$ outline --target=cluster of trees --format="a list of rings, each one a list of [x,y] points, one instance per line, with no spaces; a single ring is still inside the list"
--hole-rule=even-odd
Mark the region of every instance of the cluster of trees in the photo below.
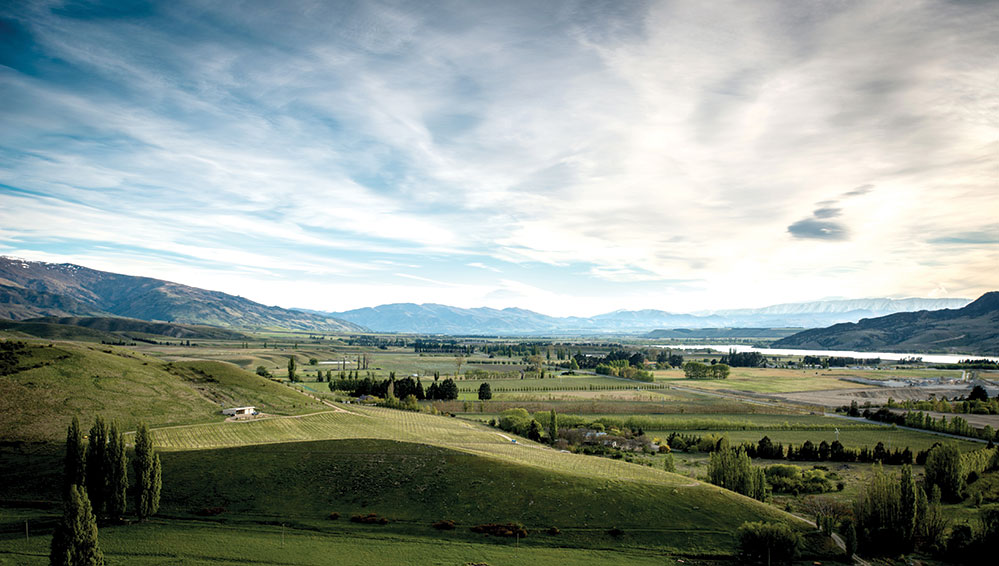
[[[749,455],[742,449],[723,446],[711,453],[708,465],[708,478],[711,483],[761,501],[766,499],[769,491],[764,470],[760,467],[752,466]]]
[[[876,446],[872,449],[865,446],[858,450],[846,448],[837,440],[832,442],[822,441],[817,445],[808,439],[797,447],[790,444],[785,448],[783,444],[773,442],[765,435],[756,445],[750,444],[743,444],[744,448],[751,457],[767,459],[784,459],[798,461],[865,462],[863,463],[881,462],[895,465],[910,464],[919,457],[907,447],[901,449],[887,450],[883,442],[878,442]]]
[[[0,375],[9,375],[18,372],[21,356],[27,351],[28,347],[26,343],[12,340],[0,341]]]
[[[966,360],[961,360],[956,364],[936,364],[932,366],[935,369],[976,369],[999,370],[999,362],[995,362],[985,359],[964,359]]]
[[[874,412],[866,408],[862,413],[863,417],[872,420],[916,428],[941,432],[985,440],[994,441],[999,440],[999,432],[995,431],[991,426],[987,425],[982,429],[978,429],[969,424],[964,418],[957,416],[952,417],[949,421],[946,416],[935,418],[920,411],[907,411],[903,413],[897,413],[887,408],[883,407]]]
[[[881,358],[860,359],[862,358],[834,356],[826,357],[806,355],[802,359],[802,365],[809,366],[826,368],[831,367],[866,366],[878,366],[881,362]]]
[[[828,474],[826,470],[815,468],[806,470],[798,466],[787,464],[775,464],[764,467],[764,472],[767,483],[773,493],[790,493],[796,495],[802,493],[824,493],[834,490],[833,480],[838,479],[833,472]],[[843,486],[841,481],[838,486]]]
[[[999,414],[999,397],[990,399],[985,388],[976,384],[965,399],[952,402],[945,399],[913,400],[906,400],[899,402],[889,399],[886,407],[893,408],[900,408],[912,411],[927,411],[970,414]]]
[[[693,361],[689,361],[684,363],[682,367],[686,377],[690,379],[727,379],[731,367],[724,363],[706,364]]]
[[[98,543],[98,518],[119,522],[126,513],[128,488],[127,459],[123,435],[115,421],[109,425],[98,415],[85,444],[78,418],[74,417],[68,428],[62,485],[63,503],[63,514],[54,531],[50,549],[50,563],[59,566],[102,566],[104,562]],[[150,433],[144,423],[139,425],[136,435],[133,465],[136,484],[133,491],[136,516],[141,522],[158,511],[161,488],[161,470],[159,456],[155,454]]]
[[[504,410],[498,419],[493,424],[502,430],[526,437],[539,443],[546,439],[551,442],[559,438],[559,432],[558,415],[553,408],[546,416],[546,421],[543,425],[538,419],[531,416],[526,409],[520,408]]]
[[[797,558],[803,543],[801,535],[785,523],[757,522],[746,522],[741,525],[738,531],[740,557],[744,563],[783,564],[790,564]]]
[[[419,340],[413,342],[414,353],[446,353],[470,355],[475,352],[475,346],[460,344],[456,341],[452,340],[443,341]]]
[[[654,382],[654,377],[652,373],[635,366],[630,365],[630,361],[625,359],[620,359],[600,364],[595,368],[595,372],[599,374],[614,376],[648,382]]]
[[[761,367],[765,365],[766,359],[764,355],[758,352],[746,352],[738,353],[731,349],[727,355],[722,356],[720,363],[725,364],[731,367]]]
[[[352,377],[342,377],[330,382],[329,387],[331,391],[345,391],[356,397],[367,395],[382,398],[388,398],[390,394],[395,398],[404,399],[411,395],[418,401],[425,400],[453,400],[458,398],[458,388],[453,379],[449,378],[439,381],[439,373],[435,373],[434,381],[425,391],[420,380],[410,377],[396,380],[395,373],[391,372],[389,378],[384,380],[377,380],[369,376],[364,378]]]
[[[950,525],[940,509],[941,502],[960,502],[965,496],[965,482],[970,470],[967,455],[963,457],[956,445],[934,445],[927,455],[923,482],[917,484],[908,465],[903,466],[898,477],[889,476],[879,467],[855,504],[854,513],[859,544],[866,553],[877,555],[905,553],[917,548],[938,554],[946,552],[951,559],[968,560],[974,563],[985,563],[986,542],[999,540],[999,510],[994,508],[983,511],[977,531],[967,524],[954,526],[949,541],[943,538]],[[994,449],[985,449],[969,456],[989,462],[980,466],[986,469],[999,469],[999,453]]]

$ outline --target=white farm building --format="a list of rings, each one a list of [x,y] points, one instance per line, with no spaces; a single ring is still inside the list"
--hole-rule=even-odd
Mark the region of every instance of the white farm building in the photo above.
[[[222,413],[228,416],[251,416],[257,413],[254,406],[247,406],[245,407],[236,407],[223,409]]]

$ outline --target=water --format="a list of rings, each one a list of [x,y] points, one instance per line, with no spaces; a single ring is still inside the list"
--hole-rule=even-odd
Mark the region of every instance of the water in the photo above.
[[[944,364],[955,363],[967,359],[985,359],[995,362],[999,361],[998,357],[964,355],[906,353],[878,352],[865,352],[834,350],[815,350],[772,348],[760,348],[746,345],[704,344],[686,344],[682,345],[654,345],[654,347],[682,350],[702,349],[707,348],[726,353],[732,350],[739,352],[757,352],[768,355],[781,356],[824,356],[851,357],[859,359],[879,358],[883,360],[901,360],[905,358],[922,358],[923,362]]]

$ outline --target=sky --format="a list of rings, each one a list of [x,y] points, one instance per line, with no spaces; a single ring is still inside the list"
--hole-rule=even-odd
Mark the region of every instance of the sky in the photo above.
[[[271,305],[338,311],[395,302],[526,308],[547,314],[587,316],[619,309],[651,308],[683,312],[835,298],[894,297],[974,297],[999,287],[999,1],[674,2],[601,1],[327,2],[266,1],[70,2],[0,0],[0,254],[165,279],[235,294]]]

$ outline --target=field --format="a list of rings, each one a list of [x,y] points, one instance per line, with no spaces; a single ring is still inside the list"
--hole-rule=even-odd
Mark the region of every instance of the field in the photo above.
[[[848,381],[863,370],[733,369],[730,379],[718,381],[687,380],[679,370],[656,371],[653,384],[578,371],[569,376],[548,365],[546,379],[519,378],[527,360],[474,355],[459,362],[450,355],[421,355],[395,345],[380,347],[356,345],[357,337],[316,340],[303,335],[256,335],[245,341],[167,339],[128,347],[34,340],[15,373],[0,378],[5,437],[0,454],[0,564],[45,564],[48,535],[56,519],[61,452],[58,442],[72,413],[88,423],[97,412],[130,428],[141,419],[151,423],[165,479],[161,512],[153,522],[100,529],[109,564],[325,563],[334,554],[338,563],[402,562],[416,564],[525,564],[530,562],[642,564],[703,563],[732,560],[735,529],[744,521],[765,519],[792,523],[808,535],[808,556],[828,562],[831,543],[782,510],[804,511],[805,497],[779,495],[764,504],[704,483],[707,453],[675,452],[678,474],[664,472],[662,454],[624,453],[612,458],[576,454],[526,440],[487,425],[504,410],[517,407],[540,413],[540,421],[554,408],[566,424],[602,418],[609,429],[628,427],[661,439],[671,432],[726,435],[732,443],[756,442],[765,435],[784,444],[839,440],[849,448],[873,447],[879,440],[891,448],[926,449],[942,437],[875,424],[827,417],[790,397],[882,390]],[[423,402],[423,413],[336,402],[347,397],[314,378],[317,371],[336,373],[345,358],[351,371],[359,356],[368,360],[360,375],[380,379],[418,375],[428,388],[434,371],[451,378],[457,370],[458,400]],[[873,472],[870,464],[834,464],[845,485],[842,491],[827,495],[848,502],[857,496]],[[523,523],[531,535],[519,541],[471,533],[470,525],[490,523]],[[264,416],[244,422],[225,422],[218,409],[235,404],[257,406]],[[348,522],[349,515],[370,513],[386,518],[385,526]],[[302,382],[282,383],[290,356],[297,361]],[[955,505],[947,510],[954,517],[973,517],[972,510]],[[455,520],[455,531],[437,531],[432,522]],[[493,398],[479,402],[478,388],[489,382]],[[259,365],[277,377],[274,381],[255,375]],[[27,542],[22,535],[25,520],[33,530]],[[981,445],[958,441],[964,451]]]

